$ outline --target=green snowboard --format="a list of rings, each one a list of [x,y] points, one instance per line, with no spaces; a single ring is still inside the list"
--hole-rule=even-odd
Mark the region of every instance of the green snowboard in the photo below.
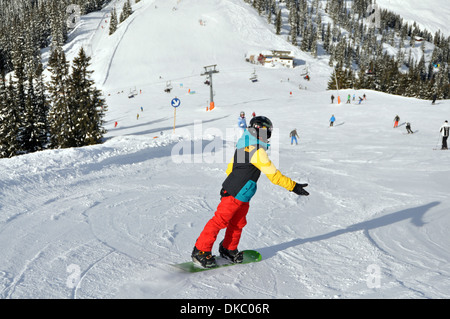
[[[219,256],[215,257],[217,265],[216,267],[208,268],[203,268],[193,263],[192,261],[178,264],[173,264],[173,266],[182,270],[193,273],[205,271],[215,269],[236,265],[228,260]],[[243,252],[244,258],[241,264],[245,264],[249,263],[258,262],[262,260],[262,256],[259,252],[252,250],[244,250]]]

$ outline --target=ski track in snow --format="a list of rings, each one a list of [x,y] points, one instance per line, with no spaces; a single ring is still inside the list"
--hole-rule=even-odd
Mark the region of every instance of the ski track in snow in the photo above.
[[[134,7],[135,13],[109,38],[103,22],[112,7],[122,8],[123,0],[111,3],[100,12],[89,15],[71,35],[66,50],[70,59],[76,54],[80,45],[87,45],[93,53],[94,76],[97,83],[102,83],[109,107],[106,126],[109,131],[103,144],[83,148],[46,151],[0,161],[0,298],[220,298],[450,298],[450,275],[448,173],[449,153],[434,151],[438,130],[450,107],[449,100],[431,108],[428,102],[367,91],[368,99],[361,105],[329,104],[331,92],[323,91],[331,71],[326,61],[313,59],[279,37],[248,5],[239,0],[183,1],[143,1]],[[240,110],[269,116],[277,129],[273,136],[271,154],[281,172],[296,181],[308,183],[309,197],[298,197],[272,184],[263,175],[258,183],[258,192],[252,200],[240,247],[259,250],[263,256],[262,262],[193,274],[179,272],[169,265],[188,260],[196,238],[217,207],[228,158],[227,148],[233,148],[235,136],[219,135],[227,129],[233,130]],[[298,69],[268,68],[245,63],[243,56],[246,50],[273,49],[293,50],[296,57],[313,74],[309,83],[298,76]],[[204,112],[209,90],[200,74],[204,65],[217,63],[220,71],[214,78],[217,108],[211,112]],[[220,160],[207,162],[207,154],[190,155],[182,162],[174,161],[173,150],[182,143],[210,152],[213,144]],[[404,136],[405,128],[392,129],[392,120],[396,113],[421,133]],[[183,102],[177,111],[177,133],[172,135],[174,120],[170,100],[177,95]],[[379,287],[369,288],[370,266],[379,268]],[[294,126],[299,130],[299,144],[291,147],[287,137]],[[144,91],[133,99],[127,99],[128,89],[136,87]],[[173,80],[173,90],[170,95],[163,92],[167,80]],[[330,129],[327,122],[333,113],[339,124]],[[248,77],[256,69],[259,82],[250,83]],[[198,137],[194,123],[202,119],[202,132]],[[173,61],[181,52],[186,56],[182,64]],[[162,41],[171,32],[176,35],[171,41]],[[298,91],[298,83],[309,89]],[[157,22],[161,29],[148,27]],[[159,39],[157,46],[148,39]],[[132,51],[132,43],[141,49]],[[200,27],[199,18],[207,22]],[[196,94],[187,94],[190,87]]]

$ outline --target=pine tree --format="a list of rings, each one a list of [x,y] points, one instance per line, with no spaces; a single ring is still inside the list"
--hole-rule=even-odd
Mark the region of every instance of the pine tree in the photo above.
[[[37,99],[35,94],[34,83],[34,79],[31,74],[28,79],[27,88],[27,93],[25,103],[25,107],[22,116],[21,126],[22,144],[22,150],[24,153],[35,152],[41,148],[37,139],[36,131],[35,118],[36,113],[37,109],[36,102]]]
[[[128,0],[124,3],[123,8],[120,17],[120,23],[122,23],[124,21],[133,13],[131,5],[130,0]]]
[[[7,102],[8,98],[7,95],[6,80],[4,75],[4,71],[2,71],[0,81],[0,158],[7,157],[7,149],[8,145],[6,139],[6,134],[8,133],[7,120],[7,113],[10,107]]]
[[[450,71],[448,65],[440,67],[436,77],[436,83],[435,85],[437,93],[438,99],[448,99],[449,97],[450,90],[449,77],[449,73]]]
[[[53,51],[48,64],[51,74],[51,80],[48,86],[48,91],[50,95],[51,106],[48,117],[50,137],[50,148],[63,148],[74,147],[76,146],[74,134],[73,116],[74,116],[70,109],[69,99],[68,95],[69,89],[69,84],[68,80],[69,74],[69,67],[65,56],[64,51],[57,49]]]
[[[45,87],[42,74],[43,70],[42,65],[37,70],[36,74],[31,72],[28,77],[27,88],[27,93],[24,112],[22,116],[21,127],[21,133],[23,137],[22,144],[22,148],[24,152],[33,152],[42,150],[46,147],[48,130],[47,118],[48,114],[48,105],[45,93]]]
[[[118,24],[116,8],[114,8],[111,13],[111,17],[109,31],[109,35],[112,35],[117,30]]]
[[[52,50],[63,46],[67,38],[67,25],[65,19],[65,14],[61,14],[61,12],[65,12],[65,8],[64,4],[59,0],[50,0],[50,26],[52,41],[51,46]]]
[[[328,82],[327,90],[336,90],[352,88],[353,86],[353,74],[351,71],[343,69],[338,65],[334,68],[332,73]],[[336,84],[338,85],[336,88]]]
[[[20,145],[18,137],[20,125],[20,119],[17,105],[16,90],[12,76],[9,77],[8,86],[6,86],[6,82],[3,75],[2,88],[0,91],[0,98],[2,99],[2,103],[0,103],[0,157],[12,157],[18,155],[20,151]]]
[[[48,142],[48,136],[49,130],[48,117],[50,105],[48,99],[43,75],[44,69],[42,63],[39,63],[37,68],[35,72],[35,84],[34,88],[36,97],[35,102],[35,134],[36,144],[39,149],[46,149]]]
[[[282,21],[281,14],[281,10],[278,10],[276,17],[275,24],[276,34],[279,35],[280,35],[281,31]]]
[[[17,124],[19,128],[22,128],[26,119],[26,90],[25,86],[26,80],[26,58],[25,41],[23,37],[19,36],[16,41],[15,48],[13,52],[13,59],[15,83],[15,103],[18,117],[19,117]],[[19,147],[22,152],[27,152],[26,146],[24,145],[29,137],[26,130],[20,129],[18,137],[17,137],[20,147]]]
[[[74,118],[74,131],[76,142],[76,146],[82,146],[100,143],[104,133],[106,132],[103,126],[103,118],[106,107],[105,101],[101,97],[101,92],[94,87],[94,82],[91,78],[92,71],[88,70],[91,58],[86,55],[84,49],[81,48],[78,55],[73,62],[73,70],[70,79],[70,98],[71,109],[75,115]]]

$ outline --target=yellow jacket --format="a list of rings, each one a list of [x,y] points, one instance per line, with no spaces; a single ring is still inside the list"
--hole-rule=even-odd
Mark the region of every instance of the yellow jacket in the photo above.
[[[229,194],[242,201],[246,202],[250,201],[251,197],[256,193],[256,184],[261,172],[264,173],[273,184],[283,187],[289,191],[293,190],[296,184],[295,182],[281,173],[270,160],[264,147],[257,145],[250,145],[239,149],[237,149],[233,158],[228,165],[226,172],[228,177],[224,182],[222,186]]]

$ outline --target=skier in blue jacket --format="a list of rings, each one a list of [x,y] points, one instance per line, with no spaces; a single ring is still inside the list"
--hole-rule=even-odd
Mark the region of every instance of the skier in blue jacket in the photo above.
[[[238,120],[238,126],[240,130],[240,134],[239,138],[243,134],[247,127],[245,115],[245,112],[242,111]]]
[[[330,119],[330,127],[332,127],[335,121],[335,118],[333,114],[332,117]]]

